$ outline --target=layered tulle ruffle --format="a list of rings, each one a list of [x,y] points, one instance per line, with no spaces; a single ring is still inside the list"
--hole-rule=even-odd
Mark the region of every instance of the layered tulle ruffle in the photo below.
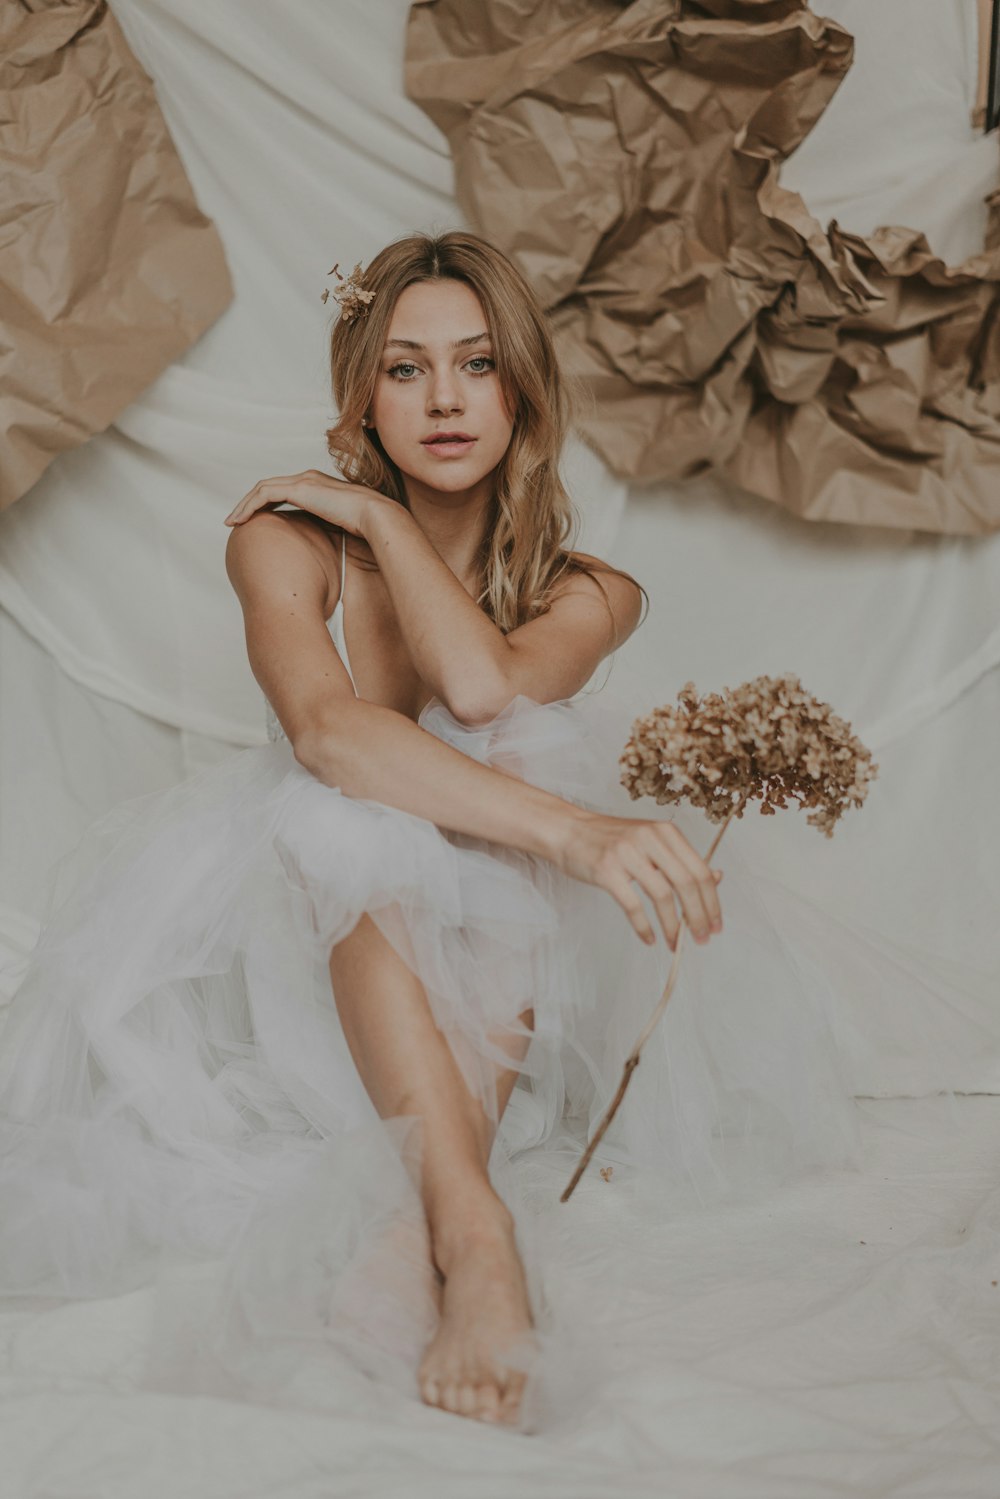
[[[318,782],[280,741],[240,752],[168,790],[125,802],[96,823],[53,871],[41,934],[0,1040],[0,1292],[93,1297],[135,1287],[169,1267],[229,1258],[243,1325],[300,1317],[329,1334],[330,1317],[287,1297],[328,1245],[324,1298],[389,1203],[418,1217],[419,1131],[379,1120],[348,1051],[330,981],[329,953],[366,912],[421,981],[470,1088],[495,1115],[494,1069],[524,1042],[518,1085],[498,1130],[490,1170],[508,1193],[513,1159],[532,1146],[563,1150],[567,1168],[614,1093],[624,1058],[662,993],[671,957],[662,939],[647,948],[609,893],[569,878],[541,857],[439,828],[427,820]],[[676,992],[596,1160],[645,1168],[665,1189],[710,1194],[807,1164],[848,1164],[856,1145],[853,1107],[843,1082],[821,970],[802,963],[731,840],[720,851],[725,932],[701,950],[689,943]],[[434,700],[420,725],[466,754],[597,811],[663,817],[664,809],[627,803],[616,765],[629,722],[592,696],[543,705],[520,695],[487,726],[468,728]],[[706,825],[697,817],[682,824],[696,847],[707,845]],[[407,1171],[394,1169],[405,1137],[412,1146]],[[260,1254],[276,1247],[261,1288]]]

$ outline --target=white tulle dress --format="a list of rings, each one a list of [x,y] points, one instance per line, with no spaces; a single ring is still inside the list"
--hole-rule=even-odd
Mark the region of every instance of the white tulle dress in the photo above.
[[[241,751],[167,790],[125,801],[103,816],[53,869],[40,936],[0,1037],[0,1295],[97,1298],[156,1284],[162,1307],[148,1381],[285,1399],[322,1349],[417,1397],[416,1368],[436,1315],[393,1222],[418,1219],[419,1120],[379,1120],[347,1049],[330,985],[329,953],[366,911],[421,981],[469,1085],[489,1105],[493,1067],[530,1006],[535,1029],[494,1145],[490,1173],[515,1211],[531,1284],[544,1280],[531,1222],[540,1204],[519,1193],[518,1163],[541,1151],[551,1165],[551,1207],[617,1086],[624,1058],[661,995],[671,957],[661,937],[647,948],[608,893],[564,876],[542,858],[445,830],[413,814],[322,784],[300,765],[272,715],[271,743]],[[830,995],[818,966],[800,961],[731,840],[718,851],[725,931],[703,948],[688,942],[677,988],[588,1175],[558,1213],[570,1218],[609,1164],[662,1185],[665,1212],[674,1193],[706,1197],[813,1165],[848,1165],[856,1157],[856,1123],[831,1026]],[[633,816],[669,815],[653,803],[630,803],[617,777],[629,722],[592,692],[544,705],[518,694],[488,725],[467,728],[435,699],[420,714],[419,727],[467,754],[585,806]],[[346,664],[343,589],[329,628]],[[681,826],[702,850],[712,829],[695,813]],[[551,1357],[570,1358],[552,1327]],[[385,1267],[398,1242],[398,1275]]]

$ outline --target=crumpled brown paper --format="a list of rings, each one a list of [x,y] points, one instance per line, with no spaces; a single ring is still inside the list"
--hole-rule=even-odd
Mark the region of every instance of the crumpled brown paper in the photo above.
[[[635,480],[676,479],[709,466],[806,518],[978,534],[1000,527],[1000,364],[997,323],[1000,270],[1000,202],[991,199],[990,235],[983,253],[952,269],[933,255],[919,232],[887,227],[864,239],[832,225],[824,232],[798,195],[779,186],[779,166],[811,130],[851,65],[853,40],[838,24],[815,16],[801,0],[542,0],[418,0],[409,10],[405,88],[450,138],[459,203],[470,221],[521,266],[550,312],[562,361],[592,398],[577,428],[618,476]]]
[[[140,67],[104,0],[8,0],[0,6],[0,218],[0,442],[0,509],[24,495],[56,455],[102,430],[213,323],[232,300],[233,291],[219,236],[197,206],[157,103],[152,81]]]

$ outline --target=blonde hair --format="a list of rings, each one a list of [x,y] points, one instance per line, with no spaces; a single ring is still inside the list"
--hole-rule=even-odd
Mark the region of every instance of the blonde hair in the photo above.
[[[626,573],[603,562],[597,567],[565,547],[580,519],[557,471],[572,412],[571,397],[557,359],[545,312],[527,281],[505,255],[480,236],[464,231],[450,231],[436,236],[414,233],[390,243],[373,258],[362,275],[365,289],[375,294],[363,316],[336,320],[331,333],[330,357],[333,394],[340,416],[326,434],[328,450],[346,480],[375,490],[406,506],[403,475],[386,453],[376,432],[361,423],[375,390],[392,314],[399,295],[411,284],[449,278],[466,283],[478,296],[484,310],[502,396],[514,423],[509,445],[497,469],[492,509],[478,559],[481,589],[476,601],[504,634],[548,609],[555,584],[567,571],[615,572],[634,581],[649,604],[645,589]]]

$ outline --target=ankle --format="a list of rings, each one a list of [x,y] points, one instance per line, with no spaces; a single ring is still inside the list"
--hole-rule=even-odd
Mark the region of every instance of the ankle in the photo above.
[[[428,1214],[434,1260],[443,1275],[447,1276],[449,1266],[469,1254],[499,1244],[510,1244],[515,1228],[513,1216],[501,1200],[494,1195],[483,1199],[474,1205],[463,1203],[460,1211],[437,1216]]]

